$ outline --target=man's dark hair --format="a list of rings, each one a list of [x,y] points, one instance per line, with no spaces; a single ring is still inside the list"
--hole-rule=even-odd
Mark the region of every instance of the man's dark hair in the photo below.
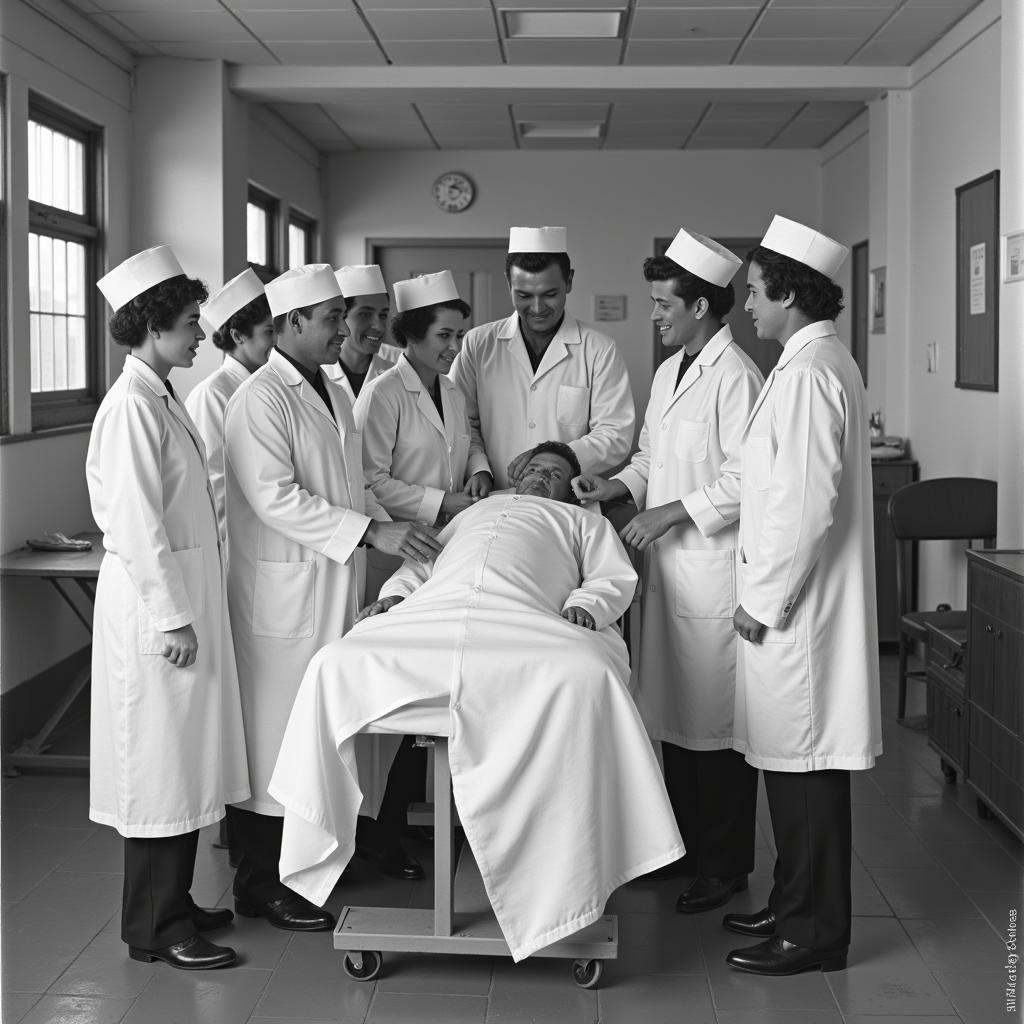
[[[724,287],[715,285],[690,272],[665,255],[646,258],[643,265],[643,273],[646,281],[671,281],[673,293],[682,298],[689,308],[702,296],[708,303],[709,311],[714,318],[720,319],[729,313],[733,307],[735,299],[732,283],[727,283]]]
[[[437,311],[441,309],[451,309],[460,313],[464,319],[469,317],[472,309],[463,299],[457,298],[396,313],[391,322],[390,328],[393,339],[398,347],[405,348],[409,340],[416,341],[422,340],[437,318]]]
[[[530,453],[530,459],[539,454],[551,453],[560,456],[568,462],[571,468],[573,477],[581,475],[582,469],[578,458],[574,450],[566,443],[553,440],[549,440],[539,443]]]
[[[561,270],[564,282],[569,282],[571,270],[571,263],[567,253],[537,253],[511,252],[506,255],[505,266],[505,272],[506,280],[511,284],[511,272],[513,267],[517,267],[527,273],[535,274],[542,272],[552,265],[558,265]]]
[[[135,297],[112,314],[109,321],[109,330],[116,344],[132,349],[141,345],[145,340],[148,329],[169,330],[185,309],[193,302],[202,303],[208,298],[208,291],[204,283],[181,274],[159,282]]]
[[[260,294],[229,317],[227,321],[214,331],[212,337],[213,342],[216,347],[226,352],[231,352],[237,347],[231,333],[234,329],[247,338],[251,336],[256,326],[270,317],[270,309],[265,294]]]
[[[288,316],[292,309],[274,317],[273,322],[276,334],[282,333]],[[315,303],[301,307],[296,307],[305,320],[311,320],[313,311],[319,303]]]
[[[844,308],[842,289],[827,277],[809,266],[763,246],[757,246],[748,253],[748,259],[759,266],[765,286],[765,294],[771,301],[780,301],[789,291],[794,294],[794,306],[813,321],[824,320],[834,320]]]

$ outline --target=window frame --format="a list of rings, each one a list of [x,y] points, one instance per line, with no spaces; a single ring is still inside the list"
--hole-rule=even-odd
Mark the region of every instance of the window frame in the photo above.
[[[266,280],[270,280],[279,275],[279,251],[278,235],[281,205],[279,199],[250,181],[248,188],[247,203],[263,209],[266,214],[266,233],[265,241],[268,263],[262,264],[248,261],[250,267],[259,274],[266,275]],[[248,237],[246,242],[248,250]]]
[[[303,255],[302,264],[308,264],[316,261],[317,238],[317,221],[294,207],[289,207],[288,227],[289,231],[288,240],[289,251],[288,256],[288,262],[291,263],[291,256],[290,247],[291,243],[290,232],[293,226],[301,229],[305,232],[306,240],[305,251]]]
[[[99,404],[104,360],[105,326],[100,298],[94,283],[101,276],[103,235],[103,129],[34,93],[29,93],[28,121],[43,125],[82,143],[84,147],[83,172],[84,213],[77,214],[28,198],[28,232],[84,245],[85,345],[86,387],[79,389],[31,393],[31,431],[91,423]]]

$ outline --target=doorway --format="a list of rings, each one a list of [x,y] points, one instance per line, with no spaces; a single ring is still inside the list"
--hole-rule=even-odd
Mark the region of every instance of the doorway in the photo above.
[[[868,240],[854,246],[852,250],[852,261],[851,316],[852,326],[851,351],[860,370],[866,387],[868,376],[868,311],[869,265]]]

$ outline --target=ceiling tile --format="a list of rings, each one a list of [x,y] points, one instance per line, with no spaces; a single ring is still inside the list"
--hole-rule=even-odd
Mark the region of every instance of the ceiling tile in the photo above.
[[[504,42],[509,64],[530,65],[576,66],[583,65],[619,65],[622,45],[620,40],[540,40],[512,39]]]
[[[132,40],[134,41],[127,41],[125,44],[132,53],[138,56],[163,56],[162,52],[153,45],[148,43]],[[163,44],[166,45],[176,45],[174,44]]]
[[[284,41],[372,41],[372,37],[359,15],[354,11],[251,11],[239,12],[239,17],[252,32],[265,40]]]
[[[641,138],[636,139],[610,137],[605,140],[603,148],[611,150],[678,150],[683,143],[670,140],[663,137]]]
[[[180,59],[213,60],[219,59],[229,63],[261,65],[277,65],[277,61],[265,48],[252,39],[245,41],[229,41],[207,42],[198,41],[182,42],[160,42],[155,45],[163,55]]]
[[[227,7],[236,11],[275,11],[288,13],[293,12],[316,11],[350,11],[354,10],[353,0],[294,0],[293,4],[287,0],[221,0]]]
[[[770,148],[819,148],[838,130],[838,126],[823,122],[809,121],[805,123],[797,122],[788,126],[771,141]]]
[[[910,38],[900,39],[876,39],[869,42],[850,59],[849,64],[857,66],[905,66],[910,64],[936,41],[931,37],[914,39]]]
[[[558,103],[524,104],[513,103],[512,107],[513,115],[517,121],[586,121],[591,120],[602,121],[607,118],[609,111],[609,103],[562,104]]]
[[[732,150],[755,149],[764,148],[760,142],[752,142],[746,138],[716,139],[692,137],[686,144],[686,149],[713,149]]]
[[[489,119],[480,121],[470,120],[459,122],[436,122],[426,121],[431,133],[438,137],[443,136],[447,137],[487,135],[493,137],[513,137],[512,123]]]
[[[109,12],[158,13],[175,18],[198,11],[225,13],[219,0],[181,0],[173,5],[173,10],[168,10],[169,5],[167,0],[96,0],[96,7]]]
[[[65,0],[69,5],[80,12],[87,13],[94,13],[102,10],[94,0]]]
[[[632,101],[615,101],[612,116],[615,121],[624,120],[628,122],[687,120],[696,120],[702,115],[708,104],[704,102],[690,102],[668,99],[670,100]]]
[[[424,41],[475,40],[496,40],[496,29],[494,19],[490,11],[461,10],[389,10],[364,12],[373,29],[382,40]]]
[[[840,0],[840,2],[831,2],[831,0],[771,0],[770,9],[791,8],[826,8],[849,7],[883,9],[891,11],[897,8],[905,0]]]
[[[831,120],[844,123],[864,111],[866,107],[864,103],[857,101],[816,101],[807,103],[801,112],[798,120]]]
[[[437,140],[442,150],[513,150],[517,147],[515,141],[510,138],[486,138],[482,137],[471,139],[459,139],[448,141]]]
[[[505,10],[541,10],[546,9],[567,10],[625,10],[629,5],[629,0],[493,0],[493,5],[498,11]]]
[[[422,116],[431,123],[458,123],[468,120],[478,121],[485,120],[504,120],[510,124],[508,105],[498,103],[419,103],[417,106]]]
[[[790,64],[817,66],[843,64],[859,46],[859,41],[854,39],[807,38],[803,39],[749,39],[743,46],[734,63],[744,65],[767,65]]]
[[[799,102],[787,103],[745,103],[723,102],[712,104],[706,118],[706,122],[755,121],[759,120],[776,123],[784,122],[794,116],[802,108]]]
[[[938,1],[926,6],[914,7],[906,6],[896,12],[878,35],[879,39],[895,39],[929,37],[935,41],[966,13],[962,4],[949,5]]]
[[[221,8],[217,11],[193,11],[183,14],[177,11],[123,11],[117,14],[117,19],[142,39],[154,43],[166,41],[187,42],[252,41],[252,36],[233,16]]]
[[[728,64],[740,44],[740,38],[730,39],[692,40],[632,40],[627,45],[624,63],[628,65],[661,66],[684,66]]]
[[[441,7],[445,9],[476,10],[491,10],[489,0],[360,0],[360,6],[364,11],[405,9],[410,10],[429,10]]]
[[[608,139],[623,140],[631,139],[640,140],[658,140],[666,145],[677,146],[681,145],[692,131],[696,122],[682,123],[637,122],[633,124],[612,124],[607,131]]]
[[[719,9],[725,7],[751,9],[757,12],[763,5],[763,0],[730,0],[717,5],[712,5],[709,0],[636,0],[636,6],[637,10],[649,8],[704,8],[713,7]]]
[[[269,105],[272,110],[291,124],[305,127],[314,126],[325,126],[334,127],[333,122],[318,105],[309,103],[274,103]]]
[[[140,41],[136,33],[121,23],[116,16],[103,13],[90,15],[90,19],[96,26],[117,39],[126,42]]]
[[[598,139],[520,139],[520,149],[527,150],[595,150],[601,148],[604,140]]]
[[[361,119],[378,119],[376,120],[415,118],[416,114],[410,103],[391,101],[382,102],[355,102],[343,104],[331,103],[322,104],[323,111],[331,119],[342,126],[349,121],[357,122]]]
[[[403,41],[389,41],[383,44],[388,57],[395,65],[439,65],[488,66],[502,63],[500,48],[496,39],[488,40],[459,40],[450,42],[436,41],[421,42]]]
[[[636,10],[630,31],[632,39],[648,39],[652,40],[683,39],[725,38],[743,37],[753,23],[758,10],[749,8],[706,8],[697,8]]]
[[[836,7],[832,5],[823,5],[817,8],[787,9],[770,8],[760,19],[753,34],[753,38],[798,38],[812,34],[818,37],[867,39],[889,16],[889,10],[881,8]]]
[[[380,66],[386,63],[385,59],[377,45],[372,42],[307,42],[273,41],[266,44],[283,63],[307,66]]]
[[[346,133],[357,148],[362,149],[434,149],[436,145],[420,124],[413,128],[406,126],[399,128],[384,124],[373,128],[361,128],[350,131],[346,129]]]

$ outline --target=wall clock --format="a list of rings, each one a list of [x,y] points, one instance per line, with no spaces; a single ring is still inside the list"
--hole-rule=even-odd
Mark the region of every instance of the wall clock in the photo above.
[[[432,187],[432,193],[436,203],[442,210],[453,213],[463,211],[469,207],[475,196],[475,186],[468,176],[460,172],[447,172],[436,179]]]

